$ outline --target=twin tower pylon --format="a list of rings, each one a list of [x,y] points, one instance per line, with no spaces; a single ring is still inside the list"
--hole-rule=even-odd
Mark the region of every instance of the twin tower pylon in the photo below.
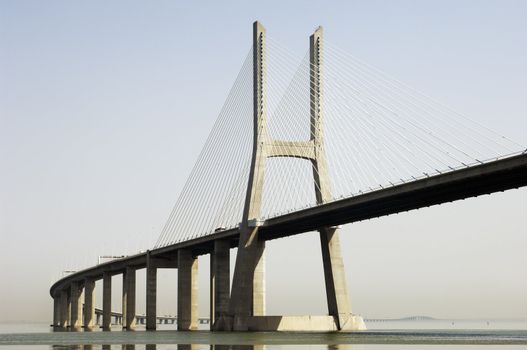
[[[265,239],[259,236],[259,229],[266,160],[271,157],[287,157],[304,159],[312,163],[314,184],[317,205],[331,200],[331,194],[324,143],[323,118],[323,31],[320,26],[310,37],[310,111],[311,135],[309,140],[301,141],[278,140],[270,138],[267,132],[266,75],[266,30],[258,21],[253,26],[253,96],[254,128],[252,160],[242,221],[240,227],[240,236],[230,299],[227,312],[215,321],[215,330],[269,330],[269,325],[274,323],[278,329],[283,316],[271,321],[265,318]],[[337,227],[323,227],[319,228],[329,317],[321,318],[317,321],[330,319],[334,323],[328,329],[343,330],[357,328],[355,320],[351,313],[347,289],[338,231]],[[311,317],[302,320],[297,317],[300,330],[318,329],[319,326],[306,324],[305,320],[318,320]]]

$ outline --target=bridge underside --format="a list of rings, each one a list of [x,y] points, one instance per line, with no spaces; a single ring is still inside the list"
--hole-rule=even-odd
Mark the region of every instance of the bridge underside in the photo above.
[[[320,227],[345,224],[440,204],[527,186],[527,154],[524,154],[472,167],[446,173],[356,196],[268,220],[261,229],[263,239],[270,240],[315,230]]]

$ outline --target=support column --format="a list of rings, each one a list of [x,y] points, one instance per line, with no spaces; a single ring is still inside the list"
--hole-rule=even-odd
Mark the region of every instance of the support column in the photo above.
[[[60,327],[65,328],[69,325],[69,313],[70,309],[69,304],[69,300],[68,291],[63,289],[60,293]]]
[[[197,279],[198,269],[198,259],[192,255],[191,250],[181,249],[178,252],[178,293],[177,326],[178,330],[196,330],[198,327],[198,283]]]
[[[135,330],[136,320],[136,274],[135,270],[131,267],[127,267],[123,275],[123,287],[122,310],[122,315],[123,319],[122,323],[124,328],[128,330]]]
[[[60,325],[60,293],[59,295],[55,295],[53,298],[53,324],[52,322],[53,327],[59,327]]]
[[[95,324],[95,296],[94,292],[95,288],[95,280],[90,278],[86,278],[84,282],[84,329],[90,331],[88,330],[92,330]]]
[[[214,330],[216,329],[215,325],[216,321],[221,319],[221,317],[226,315],[228,311],[230,295],[230,242],[225,240],[216,240],[214,243],[214,250],[211,254],[210,259],[210,329]]]
[[[323,108],[323,30],[320,26],[310,37],[310,64],[311,68],[310,79],[310,103],[311,139],[314,144],[315,157],[313,161],[313,172],[315,192],[317,204],[322,204],[332,200],[327,164],[324,139]],[[338,228],[332,227],[327,227],[319,230],[324,271],[328,309],[329,314],[335,317],[337,329],[341,330],[352,327],[351,312],[349,302],[339,237]]]
[[[81,300],[82,286],[77,282],[72,282],[70,286],[69,301],[69,317],[70,315],[69,324],[70,328],[75,329],[79,329],[82,325],[82,305]]]
[[[103,313],[102,330],[111,330],[111,313],[112,303],[111,298],[112,292],[111,294],[112,286],[112,277],[110,273],[106,272],[103,275]]]
[[[79,329],[82,325],[82,309],[81,298],[82,288],[79,282],[72,282],[70,289],[70,302],[71,306],[70,315],[70,327],[73,329]]]
[[[157,297],[157,267],[150,255],[150,251],[147,252],[146,282],[146,330],[156,330],[157,302],[156,304]]]

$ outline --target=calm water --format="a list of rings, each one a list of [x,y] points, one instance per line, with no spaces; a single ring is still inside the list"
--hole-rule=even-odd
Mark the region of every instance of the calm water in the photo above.
[[[124,332],[116,328],[111,332],[52,332],[48,324],[0,324],[0,350],[12,349],[17,350],[27,349],[42,350],[57,349],[108,350],[123,349],[146,350],[190,349],[195,350],[225,350],[229,349],[274,350],[296,350],[300,349],[319,350],[400,350],[404,349],[445,350],[464,349],[462,350],[493,349],[527,349],[527,321],[457,320],[416,321],[374,322],[367,323],[369,331],[351,334],[339,333],[212,333],[207,331],[187,332],[176,332],[173,325],[161,325],[157,332],[147,332],[139,328],[134,332]]]

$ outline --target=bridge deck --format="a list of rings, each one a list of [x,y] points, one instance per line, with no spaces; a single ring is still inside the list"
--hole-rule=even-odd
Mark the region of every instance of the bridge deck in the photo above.
[[[520,187],[527,185],[527,153],[457,170],[351,197],[272,218],[265,221],[260,229],[260,237],[265,240],[275,239],[315,230],[321,227],[345,224],[453,201]],[[49,290],[52,296],[75,281],[82,281],[87,277],[100,279],[105,271],[114,274],[122,273],[127,267],[146,268],[146,252],[130,256],[101,264],[69,275],[56,282]],[[230,240],[232,248],[237,246],[238,229],[230,229],[187,241],[152,250],[151,255],[168,261],[174,261],[177,251],[182,248],[191,248],[195,255],[209,254],[213,249],[214,241],[218,239]]]

